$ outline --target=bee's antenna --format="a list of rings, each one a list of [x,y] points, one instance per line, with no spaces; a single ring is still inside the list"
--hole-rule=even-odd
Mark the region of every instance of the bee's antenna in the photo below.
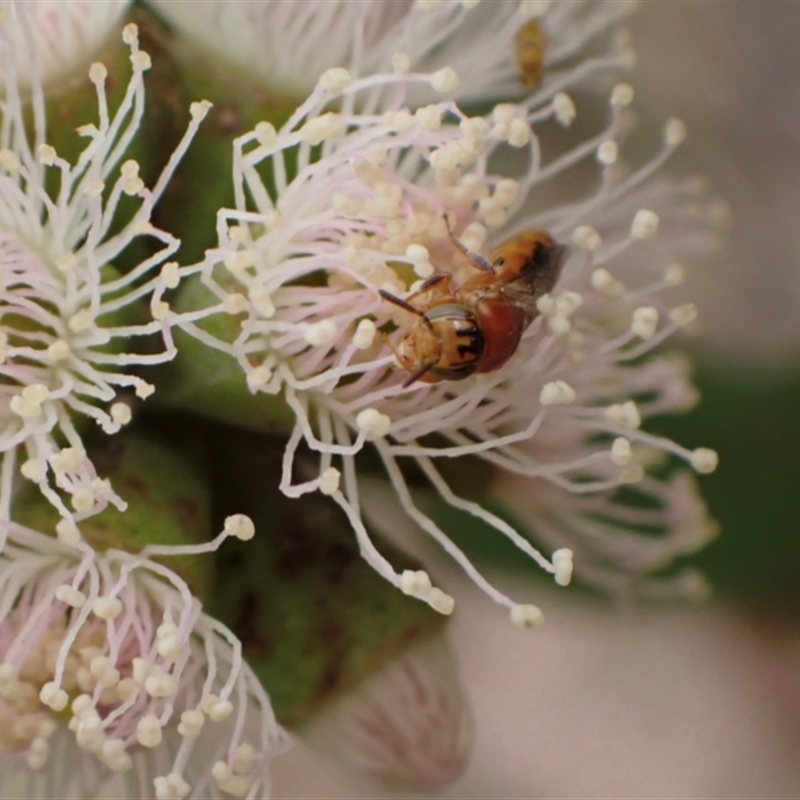
[[[425,313],[418,309],[406,301],[382,289],[378,290],[382,298],[418,316],[425,318]]]
[[[419,379],[435,366],[435,362],[431,362],[423,365],[414,372],[407,376],[407,377],[403,382],[402,387],[406,388]]]

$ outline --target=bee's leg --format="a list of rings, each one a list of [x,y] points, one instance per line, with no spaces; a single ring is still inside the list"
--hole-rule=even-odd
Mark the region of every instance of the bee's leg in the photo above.
[[[456,238],[452,231],[447,213],[444,218],[450,240],[454,247],[466,257],[474,267],[483,271],[494,273],[494,268],[492,264],[480,254],[472,251],[465,247],[461,241]]]

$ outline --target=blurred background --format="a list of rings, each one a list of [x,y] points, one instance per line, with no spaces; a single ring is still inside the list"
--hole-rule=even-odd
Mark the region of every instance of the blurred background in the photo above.
[[[475,753],[464,776],[442,796],[468,798],[589,797],[800,797],[800,585],[800,284],[800,2],[646,0],[630,24],[639,58],[633,81],[643,124],[659,128],[668,115],[685,120],[690,136],[670,168],[677,173],[706,175],[712,194],[726,198],[733,218],[725,249],[695,268],[684,292],[701,310],[694,336],[681,344],[693,353],[703,403],[689,417],[660,422],[660,429],[690,446],[707,445],[720,451],[720,470],[701,481],[712,514],[720,521],[723,535],[695,559],[714,585],[714,598],[702,607],[663,607],[626,615],[585,601],[576,593],[543,590],[540,605],[547,610],[548,624],[533,632],[497,624],[496,610],[444,560],[429,566],[460,602],[449,633],[475,717]],[[274,797],[372,797],[376,794],[328,772],[301,746],[274,762]]]

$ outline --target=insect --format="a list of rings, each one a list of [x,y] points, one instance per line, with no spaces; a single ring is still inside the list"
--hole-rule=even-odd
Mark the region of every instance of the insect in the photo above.
[[[544,66],[544,53],[546,46],[546,38],[541,26],[537,20],[533,19],[524,23],[517,31],[514,37],[517,63],[521,74],[522,83],[529,89],[534,89],[538,86]]]
[[[525,231],[500,244],[487,259],[470,251],[454,236],[446,219],[450,240],[478,272],[458,286],[451,274],[444,272],[435,273],[407,298],[402,299],[384,290],[378,290],[384,299],[414,314],[417,319],[405,333],[394,351],[398,362],[409,374],[402,386],[408,386],[415,381],[436,382],[443,380],[461,380],[473,374],[495,371],[504,365],[515,353],[524,332],[537,315],[536,300],[551,291],[558,279],[566,248],[558,244],[544,231]]]

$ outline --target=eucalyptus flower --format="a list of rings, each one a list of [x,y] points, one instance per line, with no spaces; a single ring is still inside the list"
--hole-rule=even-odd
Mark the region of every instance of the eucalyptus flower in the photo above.
[[[0,66],[6,84],[0,138],[0,296],[3,305],[0,326],[0,452],[2,456],[0,517],[7,518],[16,469],[37,484],[63,517],[60,534],[74,539],[75,519],[111,502],[121,508],[125,505],[109,484],[96,474],[84,451],[82,429],[90,421],[111,435],[132,420],[132,395],[144,400],[155,387],[133,371],[171,359],[175,352],[161,295],[175,279],[177,267],[165,260],[178,249],[179,240],[151,223],[152,211],[207,111],[208,103],[192,104],[190,125],[152,188],[145,185],[137,160],[124,158],[137,136],[144,110],[144,75],[151,65],[150,55],[139,47],[137,26],[131,23],[122,30],[132,69],[120,106],[110,110],[106,91],[107,67],[96,61],[88,70],[97,97],[97,120],[80,126],[77,132],[87,143],[72,164],[49,143],[43,88],[36,75],[24,96],[18,84],[21,53],[35,65],[45,42],[32,38],[25,4],[10,4],[0,31]],[[115,268],[115,261],[136,242],[146,242],[150,253],[124,274]],[[163,346],[143,353],[141,340],[154,335],[162,337]],[[146,319],[136,307],[143,302]]]
[[[475,102],[507,98],[528,99],[534,103],[588,77],[630,63],[634,56],[626,37],[619,35],[618,24],[635,6],[628,0],[555,3],[548,0],[493,0],[481,3],[476,0],[304,0],[290,3],[279,0],[214,0],[191,4],[181,0],[151,0],[151,5],[206,56],[223,63],[279,98],[302,98],[312,91],[318,77],[332,67],[339,76],[343,68],[358,77],[394,69],[402,72],[433,73],[443,68],[440,81],[457,74],[460,80],[451,87],[452,96],[462,101]],[[421,84],[412,95],[415,106],[436,99],[436,92]],[[541,84],[540,92],[530,92]]]
[[[130,4],[130,0],[73,0],[67,3],[56,0],[36,0],[36,2],[4,3],[2,11],[3,22],[9,26],[7,35],[13,40],[16,57],[13,64],[13,79],[27,87],[42,81],[45,85],[64,86],[88,67],[90,59],[114,36],[123,15]],[[9,66],[6,62],[0,69],[0,85],[6,86],[6,72]],[[35,49],[35,56],[30,46],[31,41]]]
[[[0,556],[0,651],[4,655],[0,669],[0,749],[6,761],[0,779],[6,797],[22,774],[38,796],[98,796],[116,772],[130,796],[173,800],[189,797],[263,797],[268,790],[267,770],[270,757],[286,746],[285,736],[275,721],[266,693],[242,657],[240,641],[223,625],[206,614],[186,580],[162,562],[164,558],[214,551],[230,535],[247,541],[255,532],[251,520],[240,515],[227,518],[224,531],[208,544],[179,546],[153,545],[136,554],[113,549],[103,552],[82,541],[75,546],[14,523],[8,525],[6,546]]]
[[[453,783],[463,772],[471,753],[473,727],[471,713],[455,674],[454,660],[444,640],[438,636],[411,648],[376,672],[354,690],[317,716],[299,735],[334,770],[345,775],[358,784],[368,786],[378,791],[438,791]]]
[[[218,212],[219,247],[194,269],[214,298],[204,304],[195,298],[176,323],[200,341],[235,357],[252,393],[280,398],[295,416],[285,453],[281,491],[294,498],[315,490],[331,496],[348,515],[365,558],[387,580],[447,615],[455,602],[421,571],[397,572],[371,541],[362,522],[357,457],[368,449],[374,451],[405,512],[464,568],[483,591],[508,610],[515,625],[528,626],[542,620],[538,607],[512,599],[487,580],[422,504],[407,475],[410,467],[423,475],[442,503],[484,521],[565,586],[571,581],[572,549],[556,545],[547,556],[502,517],[459,492],[446,465],[470,455],[505,473],[546,482],[563,494],[563,504],[591,495],[601,507],[618,488],[640,482],[655,453],[671,456],[701,472],[714,471],[717,454],[706,448],[689,449],[641,430],[645,415],[685,409],[692,399],[680,368],[662,369],[648,358],[656,346],[696,317],[693,305],[670,307],[668,290],[682,281],[685,268],[672,261],[680,250],[691,252],[714,239],[714,214],[699,199],[693,181],[669,181],[652,177],[686,135],[682,122],[670,119],[654,157],[634,170],[622,168],[618,156],[628,125],[632,88],[622,83],[611,91],[607,126],[578,144],[560,143],[577,107],[563,92],[536,108],[500,102],[485,116],[467,116],[454,101],[445,100],[411,111],[402,101],[420,83],[445,91],[438,72],[430,75],[385,73],[333,83],[330,71],[280,130],[265,122],[234,142],[235,207]],[[532,321],[506,365],[462,380],[424,382],[402,370],[403,337],[436,298],[422,281],[443,272],[457,287],[477,271],[462,251],[485,253],[529,229],[541,229],[571,250],[552,292],[538,297]],[[292,465],[299,452],[317,453],[318,471],[314,479],[296,481]],[[390,85],[396,101],[380,113],[362,112]],[[385,293],[401,298],[423,286],[416,310],[399,308]]]

